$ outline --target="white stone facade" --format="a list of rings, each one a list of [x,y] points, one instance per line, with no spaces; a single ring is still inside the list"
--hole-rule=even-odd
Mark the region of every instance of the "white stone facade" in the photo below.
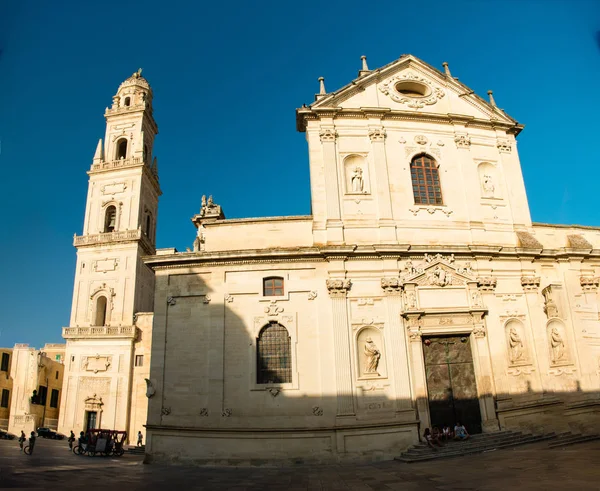
[[[193,220],[198,230],[193,252],[180,253],[168,248],[145,260],[156,274],[151,381],[156,392],[149,402],[147,461],[236,462],[256,459],[301,459],[321,461],[356,458],[389,458],[417,441],[419,432],[432,424],[435,379],[426,361],[431,340],[457,339],[472,366],[476,424],[483,432],[516,427],[534,431],[597,425],[600,354],[600,324],[598,320],[598,276],[600,272],[600,229],[532,224],[515,139],[523,127],[455,79],[409,55],[372,72],[365,65],[355,81],[334,93],[317,95],[315,103],[297,110],[297,130],[307,133],[313,216],[228,220],[210,198]],[[260,383],[258,355],[261,332],[276,323],[288,331],[286,378],[278,383]],[[422,155],[435,162],[442,197],[416,204],[411,162]],[[283,295],[265,295],[264,279],[277,277],[283,284]],[[461,387],[454,386],[456,402]]]

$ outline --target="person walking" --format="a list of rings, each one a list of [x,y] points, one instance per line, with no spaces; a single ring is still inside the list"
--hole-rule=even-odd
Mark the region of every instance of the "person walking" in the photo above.
[[[141,431],[138,431],[137,442],[137,447],[142,446],[143,436]]]
[[[25,447],[24,451],[27,455],[31,455],[33,452],[36,440],[36,435],[34,431],[32,431],[30,435],[29,442],[29,446]]]
[[[73,448],[73,444],[75,440],[75,435],[73,431],[71,429],[69,439],[68,437],[69,449],[72,450]]]
[[[22,429],[21,434],[18,440],[19,442],[20,450],[23,451],[24,445],[25,440],[26,442],[26,436],[23,430]]]

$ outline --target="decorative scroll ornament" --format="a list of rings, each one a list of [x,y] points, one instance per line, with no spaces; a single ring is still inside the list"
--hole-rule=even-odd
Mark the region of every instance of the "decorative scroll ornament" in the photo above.
[[[268,306],[264,308],[264,312],[269,316],[276,316],[281,313],[284,312],[284,308],[280,306],[277,305],[276,301],[272,301],[269,306]]]
[[[454,139],[457,148],[463,148],[467,149],[470,147],[471,143],[471,139],[469,135],[467,134],[456,134]]]
[[[498,139],[497,144],[497,149],[498,147],[500,153],[511,153],[512,149],[512,145],[510,140],[506,139]]]
[[[485,327],[482,326],[478,326],[474,328],[472,332],[475,338],[482,338],[486,336],[486,331]]]
[[[553,298],[552,293],[552,287],[548,286],[542,290],[542,294],[544,297],[544,305],[543,309],[548,318],[559,317],[559,311],[558,307]]]
[[[222,412],[222,417],[231,417],[232,415],[232,409],[228,408],[224,408]]]
[[[428,140],[426,136],[422,135],[418,135],[414,137],[415,144],[416,143],[420,145],[426,145],[428,142]]]
[[[405,72],[389,79],[379,86],[379,90],[396,102],[403,104],[415,109],[419,109],[429,105],[433,105],[439,100],[444,97],[444,92],[440,89],[436,87],[427,79],[418,75],[409,72]],[[400,82],[415,82],[420,85],[426,87],[428,94],[424,96],[411,97],[397,91],[395,87]]]
[[[329,292],[330,296],[334,297],[339,296],[345,296],[350,289],[352,284],[350,279],[326,279],[326,285]]]
[[[323,410],[322,408],[318,406],[315,406],[312,408],[312,412],[314,416],[323,416]]]
[[[318,297],[318,292],[316,291],[310,291],[308,294],[308,300],[313,300]]]

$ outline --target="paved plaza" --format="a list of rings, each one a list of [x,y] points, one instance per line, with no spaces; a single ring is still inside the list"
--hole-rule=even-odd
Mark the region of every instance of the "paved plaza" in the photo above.
[[[549,449],[545,442],[465,457],[413,464],[390,461],[360,465],[331,465],[323,466],[210,468],[168,467],[142,464],[142,456],[126,455],[121,458],[76,456],[69,451],[66,441],[38,440],[34,453],[29,457],[20,452],[16,441],[0,441],[0,488],[77,489],[172,490],[204,489],[209,490],[418,490],[518,490],[600,490],[600,442],[592,442],[559,449]]]

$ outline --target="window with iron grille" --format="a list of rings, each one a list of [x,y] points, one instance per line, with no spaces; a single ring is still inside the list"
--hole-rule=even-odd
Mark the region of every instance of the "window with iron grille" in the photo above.
[[[59,392],[60,391],[56,389],[52,389],[51,396],[50,407],[53,408],[57,408],[58,406]]]
[[[263,296],[280,296],[284,295],[284,279],[280,277],[271,277],[263,279]]]
[[[291,353],[291,341],[287,329],[283,326],[277,323],[272,323],[263,328],[259,334],[257,341],[257,384],[284,383],[292,383]]]
[[[418,155],[412,159],[410,166],[411,171],[411,175],[415,204],[430,204],[439,205],[443,204],[440,182],[438,167],[437,163],[433,159],[426,155]]]
[[[2,392],[0,406],[1,407],[7,408],[9,404],[9,397],[10,391],[6,389],[2,389]]]
[[[8,371],[9,369],[9,365],[10,355],[7,353],[2,353],[2,355],[0,371]]]

